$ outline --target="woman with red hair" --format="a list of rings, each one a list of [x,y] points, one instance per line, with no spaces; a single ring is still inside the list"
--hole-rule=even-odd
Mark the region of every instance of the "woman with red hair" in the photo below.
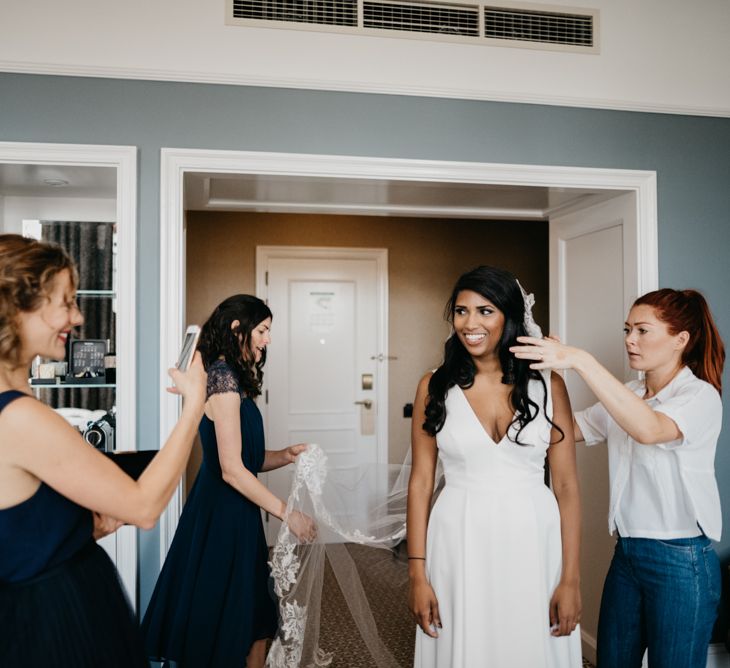
[[[724,346],[704,297],[698,291],[663,289],[648,293],[634,302],[624,326],[625,344],[631,368],[643,373],[643,379],[622,384],[587,351],[561,344],[554,336],[543,339],[519,337],[521,345],[510,348],[517,358],[533,360],[532,369],[575,369],[595,394],[600,402],[574,415],[575,438],[588,444],[608,443],[610,487],[609,530],[619,536],[604,587],[598,629],[598,665],[602,668],[639,668],[646,649],[651,668],[704,668],[720,597],[721,581],[719,562],[711,543],[721,538],[721,506],[714,470],[714,458],[722,421],[721,378],[725,357]]]

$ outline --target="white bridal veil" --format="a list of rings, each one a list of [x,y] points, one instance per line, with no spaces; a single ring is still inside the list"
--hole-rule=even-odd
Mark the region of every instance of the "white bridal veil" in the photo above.
[[[356,565],[347,543],[379,549],[380,558],[369,559],[370,576],[390,578],[393,589],[405,596],[407,569],[404,563],[397,563],[393,550],[405,537],[405,507],[409,466],[362,466],[355,470],[341,471],[329,469],[325,452],[318,445],[310,445],[306,451],[298,456],[285,518],[296,512],[306,513],[317,523],[317,537],[311,542],[301,542],[283,521],[273,550],[270,563],[275,591],[279,599],[280,625],[267,659],[267,668],[310,668],[339,665],[331,647],[320,646],[321,634],[322,596],[325,568],[329,565],[345,604],[341,614],[349,615],[370,657],[366,662],[379,668],[401,668],[394,656],[382,640],[362,578],[362,565]],[[388,567],[376,572],[387,561]]]

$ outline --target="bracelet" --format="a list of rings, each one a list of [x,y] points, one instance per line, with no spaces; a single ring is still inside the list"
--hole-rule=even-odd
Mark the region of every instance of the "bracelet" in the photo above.
[[[426,558],[424,557],[408,556],[407,559],[410,560],[426,560]]]

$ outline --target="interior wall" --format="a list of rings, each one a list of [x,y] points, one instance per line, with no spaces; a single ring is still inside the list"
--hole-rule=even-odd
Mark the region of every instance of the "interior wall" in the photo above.
[[[225,25],[225,2],[180,2],[176,0],[129,0],[123,3],[107,3],[103,13],[89,0],[61,3],[51,0],[3,3],[0,27],[0,69],[7,71],[258,85],[483,99],[595,107],[730,115],[730,42],[725,34],[730,23],[730,4],[725,0],[706,0],[696,3],[673,0],[532,0],[527,5],[546,5],[548,11],[572,10],[576,7],[601,10],[597,33],[601,52],[589,54],[547,49],[442,41],[395,32],[385,36],[338,34],[320,31]]]
[[[240,292],[255,294],[255,249],[261,245],[386,248],[388,252],[389,302],[389,354],[397,357],[389,365],[389,458],[392,463],[401,463],[410,444],[410,419],[403,419],[403,405],[413,401],[417,382],[425,372],[439,365],[449,328],[443,317],[443,309],[455,280],[462,273],[480,264],[490,264],[510,270],[536,298],[535,314],[537,322],[546,327],[548,322],[548,224],[543,222],[455,220],[306,214],[193,212],[187,212],[186,317],[188,322],[202,324],[218,303],[230,295]],[[197,447],[188,469],[188,480],[192,480],[199,466],[200,452]],[[271,338],[276,339],[276,317],[275,313]]]
[[[147,449],[159,447],[160,370],[171,362],[160,358],[160,263],[160,148],[168,147],[304,153],[580,167],[652,170],[657,172],[659,276],[660,286],[699,288],[707,297],[724,338],[730,340],[730,293],[727,289],[727,255],[730,244],[730,187],[730,119],[595,110],[522,104],[337,92],[0,73],[0,141],[130,145],[138,147],[137,370],[137,447]],[[158,531],[140,533],[140,610],[144,611],[160,569]],[[730,517],[730,419],[725,393],[724,423],[715,463],[725,518]],[[716,547],[726,570],[730,555],[728,531]],[[725,386],[730,382],[730,372],[724,373]],[[621,323],[617,323],[616,336],[621,337]]]

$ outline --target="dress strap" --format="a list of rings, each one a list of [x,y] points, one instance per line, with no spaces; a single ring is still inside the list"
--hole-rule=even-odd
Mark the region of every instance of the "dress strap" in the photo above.
[[[29,396],[25,393],[18,390],[7,390],[9,391],[0,392],[0,412],[10,403],[16,399]]]

